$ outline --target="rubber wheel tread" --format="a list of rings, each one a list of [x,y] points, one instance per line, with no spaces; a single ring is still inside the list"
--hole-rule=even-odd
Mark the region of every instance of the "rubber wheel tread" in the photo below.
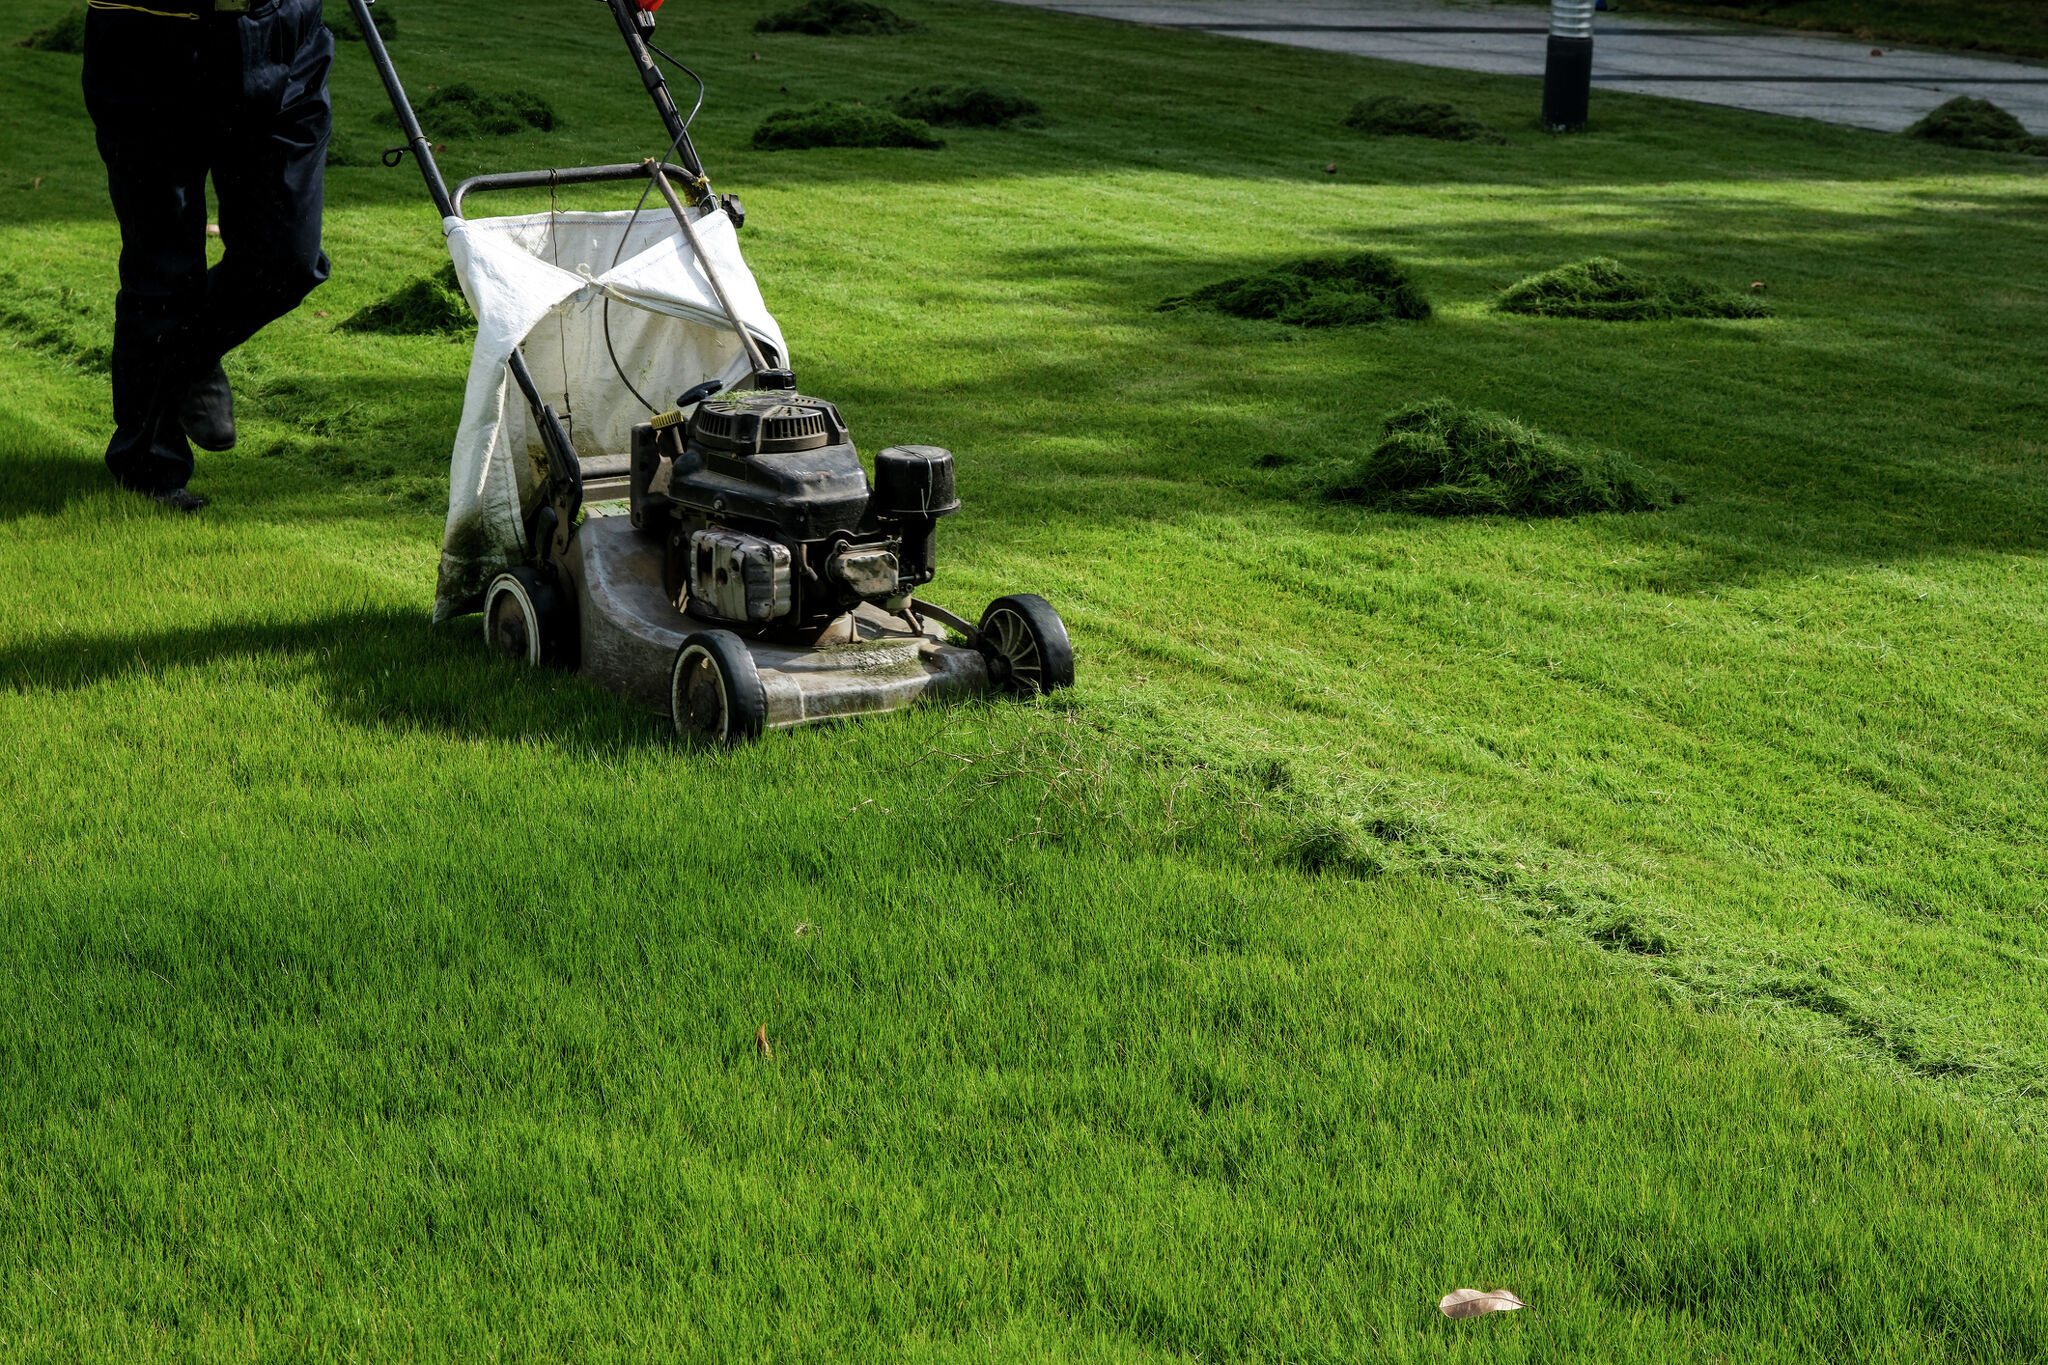
[[[736,744],[757,738],[766,727],[766,695],[750,650],[738,636],[722,629],[692,633],[679,648],[672,669],[670,689],[671,719],[679,734],[701,736],[719,743]],[[715,684],[721,705],[713,716],[704,687]]]
[[[1036,594],[1011,594],[989,603],[980,621],[983,654],[1003,662],[1010,672],[1001,684],[1020,696],[1043,695],[1072,686],[1075,674],[1072,646],[1063,621],[1048,602]]]

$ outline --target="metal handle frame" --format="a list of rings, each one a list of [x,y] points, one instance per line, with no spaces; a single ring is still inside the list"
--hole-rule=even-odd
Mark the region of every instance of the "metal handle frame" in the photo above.
[[[464,204],[467,197],[475,193],[489,193],[528,189],[550,189],[556,186],[610,182],[650,178],[654,168],[652,162],[635,162],[583,167],[485,174],[471,177],[459,183],[453,192],[450,206],[452,217],[465,218]],[[687,169],[672,163],[663,163],[661,168],[668,176],[681,177],[688,186],[696,179]]]
[[[405,150],[411,152],[442,219],[462,219],[461,202],[470,193],[621,180],[656,176],[655,161],[553,170],[500,173],[468,178],[451,195],[388,51],[370,13],[371,0],[348,0],[349,7],[406,139]],[[533,414],[547,458],[548,474],[543,503],[528,529],[529,550],[544,569],[554,570],[566,555],[583,499],[580,462],[558,414],[540,393],[519,347],[509,354],[506,367]],[[631,0],[605,0],[660,117],[683,164],[658,166],[659,171],[677,173],[698,203],[710,197],[710,188],[685,122],[639,30],[638,10]]]

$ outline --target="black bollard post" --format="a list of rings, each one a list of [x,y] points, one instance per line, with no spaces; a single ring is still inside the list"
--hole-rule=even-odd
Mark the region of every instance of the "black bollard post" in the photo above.
[[[1545,127],[1554,132],[1580,131],[1585,127],[1588,116],[1593,43],[1594,0],[1552,0],[1541,117]]]

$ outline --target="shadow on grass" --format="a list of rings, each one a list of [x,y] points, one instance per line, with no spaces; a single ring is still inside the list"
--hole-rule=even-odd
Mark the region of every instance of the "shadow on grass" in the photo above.
[[[0,523],[25,518],[55,516],[71,503],[117,489],[102,459],[58,454],[19,454],[11,452],[0,463]]]
[[[666,722],[570,674],[518,667],[487,652],[474,616],[431,627],[421,613],[387,611],[334,613],[291,621],[236,621],[152,631],[48,636],[0,647],[0,686],[24,695],[85,690],[125,678],[257,660],[300,669],[316,681],[324,703],[339,721],[367,728],[435,732],[476,739],[533,743],[585,752],[616,752],[672,743]]]
[[[320,497],[342,489],[395,496],[411,511],[445,511],[449,437],[461,417],[461,385],[436,376],[387,371],[375,373],[289,372],[272,360],[261,377],[238,382],[237,403],[242,439],[233,452],[196,452],[194,490],[233,501],[237,508],[288,513],[296,521],[336,514],[319,508]],[[0,433],[0,523],[56,515],[72,504],[118,489],[99,454],[84,442],[104,439],[104,430],[59,432],[47,419],[21,420],[16,430]],[[351,503],[341,514],[360,517],[365,509]],[[30,341],[22,348],[36,354],[48,349]]]

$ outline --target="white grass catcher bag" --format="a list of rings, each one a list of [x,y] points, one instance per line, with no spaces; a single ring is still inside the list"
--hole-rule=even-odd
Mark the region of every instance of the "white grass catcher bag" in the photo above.
[[[677,394],[713,377],[732,387],[749,374],[748,359],[692,249],[667,211],[563,212],[484,219],[446,218],[443,225],[457,275],[479,324],[451,466],[450,498],[434,610],[436,622],[476,609],[492,576],[527,559],[525,521],[537,498],[546,457],[531,412],[508,374],[507,358],[519,346],[542,398],[556,409],[581,460],[628,456],[633,426],[672,406]],[[691,223],[736,312],[774,363],[788,364],[786,345],[737,246],[730,219],[714,208]]]

